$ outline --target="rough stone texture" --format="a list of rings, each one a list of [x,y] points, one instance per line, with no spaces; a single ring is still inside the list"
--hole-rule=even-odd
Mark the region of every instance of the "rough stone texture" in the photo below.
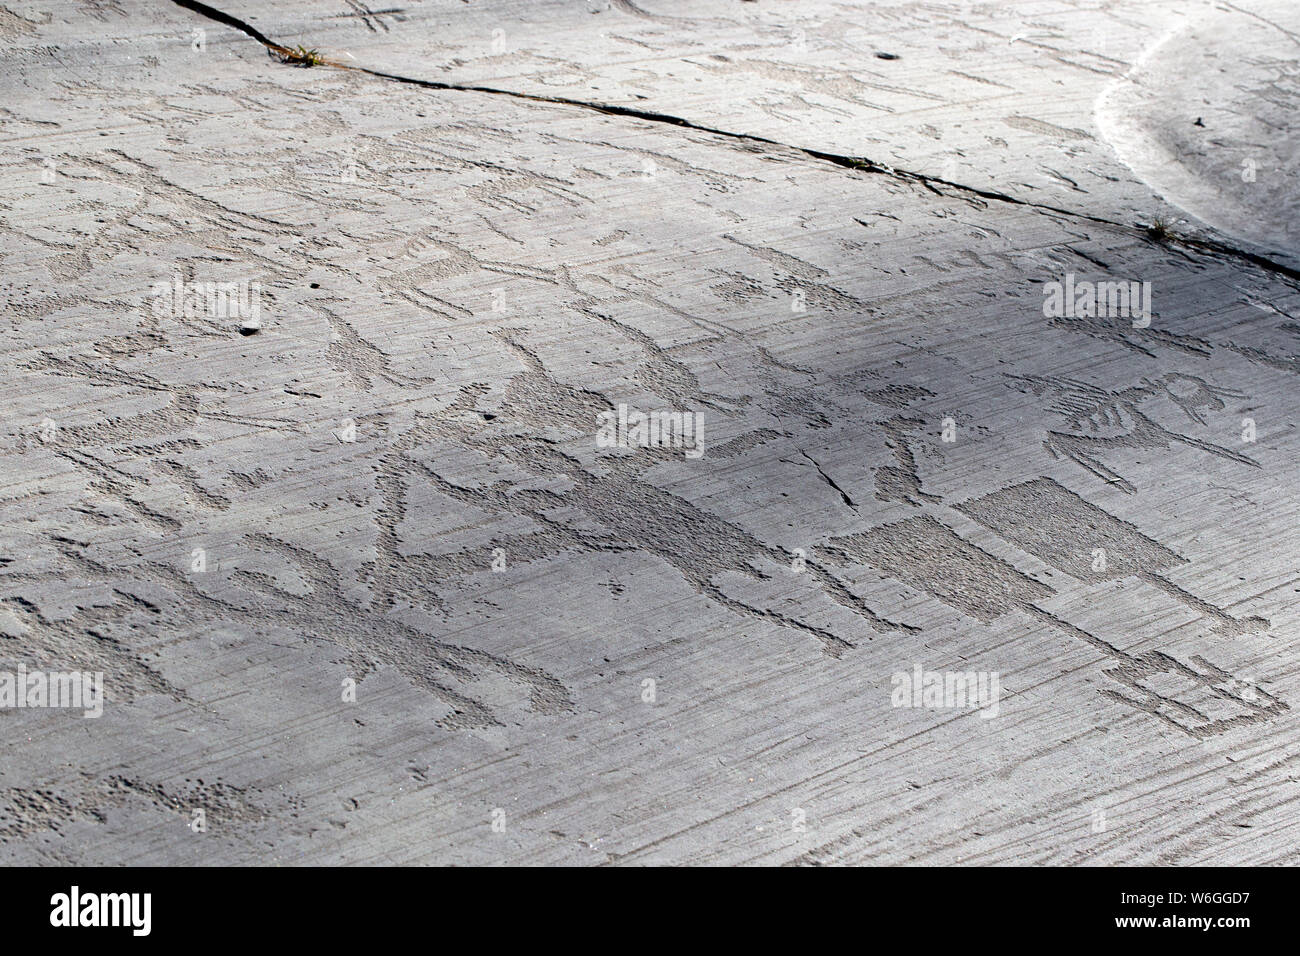
[[[1217,16],[1295,35],[1284,6],[1168,3],[525,2],[428,0],[377,13],[358,1],[217,4],[278,42],[381,73],[284,64],[246,34],[170,3],[43,2],[0,8],[5,81],[0,197],[6,365],[0,484],[0,665],[104,671],[109,703],[98,721],[64,710],[0,710],[0,859],[12,863],[1296,863],[1300,686],[1296,391],[1300,369],[1300,293],[1285,230],[1244,234],[1240,202],[1223,235],[1168,202],[1115,155],[1095,117],[1146,50]],[[1000,715],[891,706],[892,674],[996,670],[1003,686]],[[1044,316],[1044,285],[1066,275],[1151,282],[1154,318]],[[700,413],[705,453],[599,447],[598,416],[617,407]],[[261,330],[242,336],[237,317],[169,311],[156,283],[258,282]],[[1255,146],[1212,129],[1189,175],[1237,169]],[[392,76],[576,101],[421,87]],[[1284,192],[1261,151],[1258,189]]]

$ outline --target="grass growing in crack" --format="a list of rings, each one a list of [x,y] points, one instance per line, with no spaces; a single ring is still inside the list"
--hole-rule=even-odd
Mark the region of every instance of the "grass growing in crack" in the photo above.
[[[324,57],[315,49],[309,49],[301,45],[293,48],[287,48],[277,54],[283,62],[305,67],[310,67],[324,64]]]
[[[1161,242],[1169,240],[1172,236],[1172,231],[1170,225],[1162,219],[1158,218],[1144,228],[1147,236],[1154,241]]]

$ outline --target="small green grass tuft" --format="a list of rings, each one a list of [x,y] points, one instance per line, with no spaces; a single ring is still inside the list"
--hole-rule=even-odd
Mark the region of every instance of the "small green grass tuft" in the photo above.
[[[1171,238],[1172,232],[1170,225],[1162,219],[1158,218],[1144,228],[1148,237],[1155,241],[1165,241]]]
[[[289,48],[279,54],[282,62],[289,63],[305,67],[310,67],[324,64],[324,57],[315,49],[309,49],[300,45],[293,48]]]

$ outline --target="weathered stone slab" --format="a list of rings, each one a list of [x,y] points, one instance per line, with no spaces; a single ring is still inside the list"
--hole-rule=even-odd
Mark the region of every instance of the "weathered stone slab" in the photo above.
[[[0,666],[102,671],[108,699],[98,720],[64,709],[0,708],[0,855],[8,862],[163,863],[1295,863],[1298,549],[1295,378],[1300,372],[1300,291],[1278,242],[1223,233],[1166,204],[1116,157],[1094,123],[1093,104],[1158,38],[1201,11],[1170,3],[1056,4],[414,3],[392,14],[349,3],[222,6],[275,42],[395,76],[577,101],[425,87],[356,70],[286,65],[246,34],[174,4],[39,3],[0,12],[6,84],[0,188],[6,364],[0,503]],[[895,675],[997,672],[997,716],[969,707],[894,706]],[[1067,279],[1151,283],[1150,316],[1047,312],[1045,288]],[[634,416],[662,414],[686,441],[641,447]]]

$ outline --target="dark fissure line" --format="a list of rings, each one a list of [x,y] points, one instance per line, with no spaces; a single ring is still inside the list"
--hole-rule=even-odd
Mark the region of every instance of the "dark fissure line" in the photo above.
[[[250,25],[222,11],[196,0],[173,0],[177,5],[241,31],[266,46],[278,50],[286,49],[270,40]]]
[[[1157,237],[1146,227],[1127,224],[1065,208],[1019,199],[1008,194],[972,186],[870,160],[793,145],[756,134],[742,133],[699,124],[675,115],[564,97],[534,94],[486,86],[451,83],[403,76],[352,64],[319,59],[320,65],[363,73],[378,78],[432,90],[470,92],[582,109],[607,115],[625,117],[700,132],[725,139],[783,149],[847,169],[887,176],[898,181],[921,186],[941,196],[945,195],[941,187],[985,200],[1030,208],[1075,220],[1082,220],[1134,235],[1156,244],[1177,244],[1206,253],[1247,261],[1268,272],[1300,282],[1300,270],[1264,255],[1240,249],[1215,240],[1163,232]],[[306,65],[299,53],[268,38],[251,25],[198,0],[171,0],[177,5],[240,31],[291,62]]]
[[[824,470],[818,462],[800,448],[800,454],[815,467],[824,482],[837,492],[845,504],[856,511],[858,506],[852,499]]]

